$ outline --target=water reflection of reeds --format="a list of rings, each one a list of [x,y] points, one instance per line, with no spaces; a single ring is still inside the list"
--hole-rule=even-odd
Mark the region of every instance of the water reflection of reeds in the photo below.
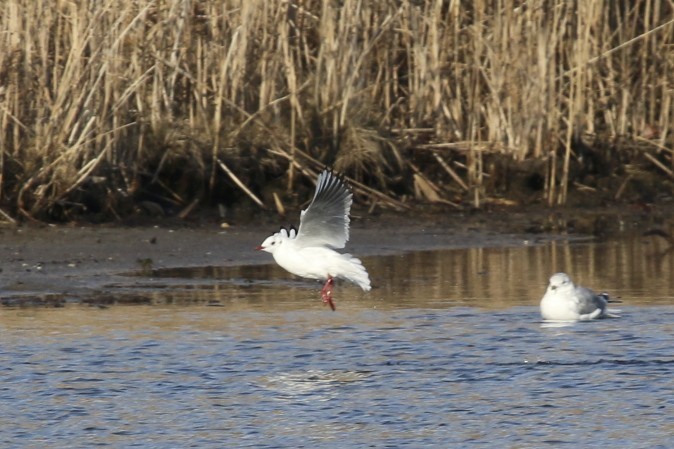
[[[671,277],[674,253],[660,245],[637,238],[618,242],[575,244],[556,242],[541,246],[506,248],[475,248],[459,250],[414,253],[401,257],[380,260],[384,265],[389,259],[392,264],[384,266],[382,273],[387,280],[385,284],[391,293],[398,292],[404,296],[444,299],[477,305],[500,306],[519,304],[536,304],[542,295],[551,274],[558,271],[566,271],[578,283],[599,290],[605,290],[612,294],[623,296],[625,300],[635,299],[641,302],[659,302],[671,300],[674,290],[674,282]],[[371,270],[375,279],[381,269],[376,260]]]
[[[579,284],[620,297],[627,303],[671,303],[674,299],[674,281],[670,275],[674,268],[674,253],[660,242],[641,238],[635,238],[620,241],[588,243],[551,242],[545,245],[502,248],[475,248],[451,250],[413,252],[401,255],[363,258],[373,281],[374,290],[367,294],[345,282],[339,283],[336,290],[338,304],[345,307],[446,307],[456,305],[502,308],[519,305],[536,305],[544,292],[550,275],[558,271],[566,271]],[[229,307],[283,307],[300,308],[320,306],[318,291],[320,283],[297,279],[275,265],[257,266],[177,268],[154,270],[150,277],[142,277],[131,286],[124,286],[112,292],[109,297],[121,300],[126,295],[147,295],[153,302],[168,303],[197,302]]]

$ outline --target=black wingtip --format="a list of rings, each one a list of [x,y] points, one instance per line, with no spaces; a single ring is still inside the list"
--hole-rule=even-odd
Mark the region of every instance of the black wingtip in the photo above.
[[[345,175],[344,174],[337,171],[331,166],[327,165],[326,164],[321,172],[321,173],[325,172],[329,172],[330,176],[335,178],[350,191],[352,190],[350,185]]]
[[[293,225],[291,225],[287,228],[281,225],[280,228],[279,233],[284,233],[287,237],[291,238],[295,238],[298,232],[297,228]]]
[[[621,303],[623,302],[619,299],[621,298],[611,297],[608,293],[604,292],[603,292],[598,295],[598,296],[602,298],[608,303]]]

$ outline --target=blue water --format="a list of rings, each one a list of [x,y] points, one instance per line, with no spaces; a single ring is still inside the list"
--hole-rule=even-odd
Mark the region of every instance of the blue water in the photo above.
[[[470,276],[472,287],[441,274],[398,277],[400,284],[381,282],[370,299],[354,289],[339,285],[336,313],[320,304],[315,286],[269,283],[219,290],[217,304],[91,307],[69,303],[65,308],[2,308],[0,320],[0,447],[45,448],[135,447],[152,448],[219,448],[470,447],[503,448],[578,447],[669,448],[674,432],[674,303],[667,282],[625,281],[611,293],[623,297],[622,318],[548,328],[540,322],[536,303],[545,285],[504,289],[510,293],[492,298],[485,284],[499,285],[488,269]],[[432,286],[446,283],[449,290],[435,294]],[[571,255],[589,249],[570,248]],[[586,274],[589,282],[603,279]],[[422,260],[446,260],[440,255]],[[518,286],[523,279],[510,276]],[[490,252],[500,261],[506,256]],[[523,248],[520,258],[531,253]]]

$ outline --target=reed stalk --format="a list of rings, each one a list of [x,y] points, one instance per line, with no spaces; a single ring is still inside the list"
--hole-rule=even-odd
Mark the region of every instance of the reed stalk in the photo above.
[[[674,90],[674,12],[670,3],[653,0],[612,2],[488,0],[464,2],[393,0],[366,2],[359,0],[224,0],[116,0],[88,1],[6,0],[0,4],[0,205],[10,215],[67,219],[94,209],[115,217],[123,213],[121,203],[151,198],[182,202],[183,208],[201,201],[249,201],[272,205],[272,197],[260,198],[267,180],[287,175],[287,187],[293,190],[309,157],[346,173],[354,180],[398,201],[414,191],[412,163],[444,202],[453,194],[478,207],[491,195],[484,170],[497,157],[519,162],[536,159],[547,162],[546,183],[538,198],[549,204],[564,204],[573,185],[572,174],[586,164],[574,147],[574,135],[592,142],[611,143],[637,135],[654,142],[637,161],[657,176],[668,177],[662,167],[674,169],[674,160],[670,141]],[[373,204],[382,200],[363,189],[359,200]],[[102,186],[99,201],[90,200],[93,185]]]

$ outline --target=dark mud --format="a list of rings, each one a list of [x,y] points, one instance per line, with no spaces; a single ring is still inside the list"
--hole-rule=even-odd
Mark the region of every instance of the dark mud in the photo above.
[[[293,223],[269,215],[252,222],[222,226],[216,221],[203,221],[199,224],[178,222],[129,227],[111,226],[32,226],[0,228],[0,294],[4,305],[38,305],[61,306],[69,302],[81,302],[101,306],[118,303],[155,303],[157,295],[147,295],[147,282],[161,270],[173,268],[200,267],[213,270],[213,282],[217,282],[217,268],[257,265],[274,265],[271,255],[254,251],[255,246],[279,226]],[[374,216],[358,210],[354,213],[351,241],[347,247],[348,251],[360,257],[397,254],[408,251],[476,247],[499,247],[541,243],[556,239],[594,239],[611,238],[629,234],[641,234],[650,229],[657,229],[666,234],[672,232],[672,209],[662,208],[657,210],[617,209],[603,210],[514,211],[509,209],[461,213],[440,213],[423,209],[417,215],[385,213]],[[154,289],[183,288],[187,286],[153,281]]]

